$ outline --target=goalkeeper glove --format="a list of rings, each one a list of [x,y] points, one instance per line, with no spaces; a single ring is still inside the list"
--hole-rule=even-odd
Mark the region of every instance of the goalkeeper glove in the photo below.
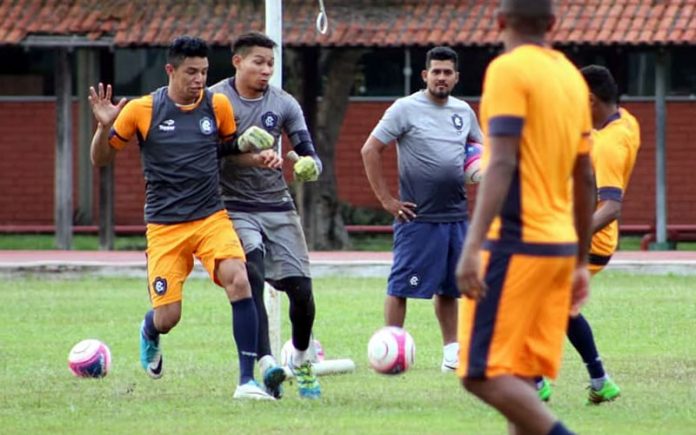
[[[293,167],[294,173],[294,178],[298,181],[304,182],[311,181],[316,181],[319,176],[319,168],[314,158],[307,156],[303,156],[298,159],[295,163]]]
[[[248,152],[255,148],[259,150],[269,149],[273,146],[275,141],[273,136],[266,131],[256,126],[250,126],[238,139],[238,147],[241,152]]]

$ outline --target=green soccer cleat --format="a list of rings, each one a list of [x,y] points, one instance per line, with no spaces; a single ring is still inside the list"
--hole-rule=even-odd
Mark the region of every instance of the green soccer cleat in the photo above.
[[[548,402],[552,394],[552,389],[551,384],[546,378],[542,378],[542,379],[537,385],[537,392],[540,400],[544,402]]]
[[[610,379],[606,379],[603,384],[601,389],[596,390],[591,387],[589,389],[588,404],[599,404],[603,402],[607,402],[612,401],[619,397],[621,391],[618,385]]]
[[[298,383],[298,390],[301,398],[314,399],[318,399],[321,395],[321,390],[320,385],[309,361],[308,361],[297,367],[290,367]]]

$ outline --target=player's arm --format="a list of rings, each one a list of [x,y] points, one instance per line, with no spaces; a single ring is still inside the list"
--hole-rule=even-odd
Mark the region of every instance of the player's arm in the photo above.
[[[112,94],[112,88],[110,84],[104,87],[103,83],[99,83],[97,90],[90,86],[88,99],[94,115],[98,123],[96,130],[91,143],[90,154],[93,165],[98,166],[105,166],[112,162],[116,154],[117,150],[110,146],[109,140],[112,127],[122,109],[126,105],[126,100],[122,99],[115,105],[111,102]]]
[[[374,135],[370,135],[361,150],[362,159],[369,183],[375,195],[380,202],[384,209],[398,219],[405,220],[410,220],[416,217],[415,209],[416,204],[409,202],[403,202],[393,196],[390,191],[383,173],[382,158],[383,153],[388,145],[378,139]]]
[[[630,155],[629,146],[625,137],[606,135],[597,140],[611,140],[613,146],[601,148],[602,154],[596,161],[595,171],[596,175],[597,195],[599,202],[592,218],[592,233],[597,232],[619,218],[621,214],[623,194],[622,188],[625,184],[624,176]],[[595,148],[598,153],[600,148]]]
[[[578,237],[578,265],[587,265],[592,232],[593,212],[595,201],[595,180],[591,160],[589,154],[579,154],[576,160],[573,172],[573,182],[574,204],[575,226]]]
[[[273,169],[279,169],[282,167],[283,159],[274,149],[267,149],[256,153],[246,152],[248,153],[234,154],[226,156],[226,159],[234,164],[234,165],[244,167],[253,167]]]
[[[613,200],[605,200],[599,202],[595,211],[592,216],[592,232],[593,234],[600,231],[612,222],[619,219],[621,214],[621,202]]]
[[[215,113],[220,139],[218,150],[218,157],[225,157],[248,153],[255,150],[263,150],[271,148],[274,143],[274,137],[264,130],[256,126],[250,127],[240,135],[238,133],[232,106],[227,96],[221,93],[213,93],[213,109]]]
[[[297,101],[293,98],[289,98],[286,105],[285,120],[283,124],[283,129],[288,136],[292,144],[294,153],[298,158],[294,160],[293,170],[295,179],[299,181],[316,181],[324,169],[320,158],[316,151],[312,138],[308,130],[301,107]]]

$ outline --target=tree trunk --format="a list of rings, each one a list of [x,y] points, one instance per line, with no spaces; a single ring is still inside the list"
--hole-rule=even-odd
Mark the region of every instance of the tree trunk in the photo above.
[[[301,185],[295,184],[295,199],[303,202],[297,205],[302,214],[303,225],[308,245],[311,250],[323,250],[344,249],[351,244],[340,212],[334,163],[336,145],[349,100],[349,95],[353,85],[357,64],[364,52],[362,49],[333,49],[324,51],[321,62],[326,66],[326,80],[323,91],[323,98],[317,104],[320,59],[318,47],[301,48],[300,50],[287,50],[286,63],[293,72],[289,75],[286,88],[300,101],[319,156],[323,164],[323,171],[318,181]],[[302,80],[292,80],[291,77],[302,77]]]
[[[350,242],[340,211],[334,162],[336,145],[349,101],[349,96],[354,80],[357,63],[365,51],[358,49],[332,49],[326,58],[327,72],[326,82],[323,91],[323,97],[317,106],[314,135],[317,151],[323,162],[323,173],[316,183],[306,183],[304,187],[305,229],[310,249],[321,250],[343,249],[349,246]]]

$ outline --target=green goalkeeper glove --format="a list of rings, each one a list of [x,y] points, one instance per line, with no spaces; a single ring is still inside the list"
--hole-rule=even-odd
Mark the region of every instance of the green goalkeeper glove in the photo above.
[[[316,181],[319,175],[319,168],[314,158],[307,156],[299,157],[293,150],[286,155],[295,162],[293,167],[294,177],[296,180],[301,182]]]
[[[269,149],[273,146],[275,141],[273,136],[263,129],[256,126],[250,126],[238,139],[238,146],[240,151],[245,153],[250,151],[254,148],[261,150]]]

